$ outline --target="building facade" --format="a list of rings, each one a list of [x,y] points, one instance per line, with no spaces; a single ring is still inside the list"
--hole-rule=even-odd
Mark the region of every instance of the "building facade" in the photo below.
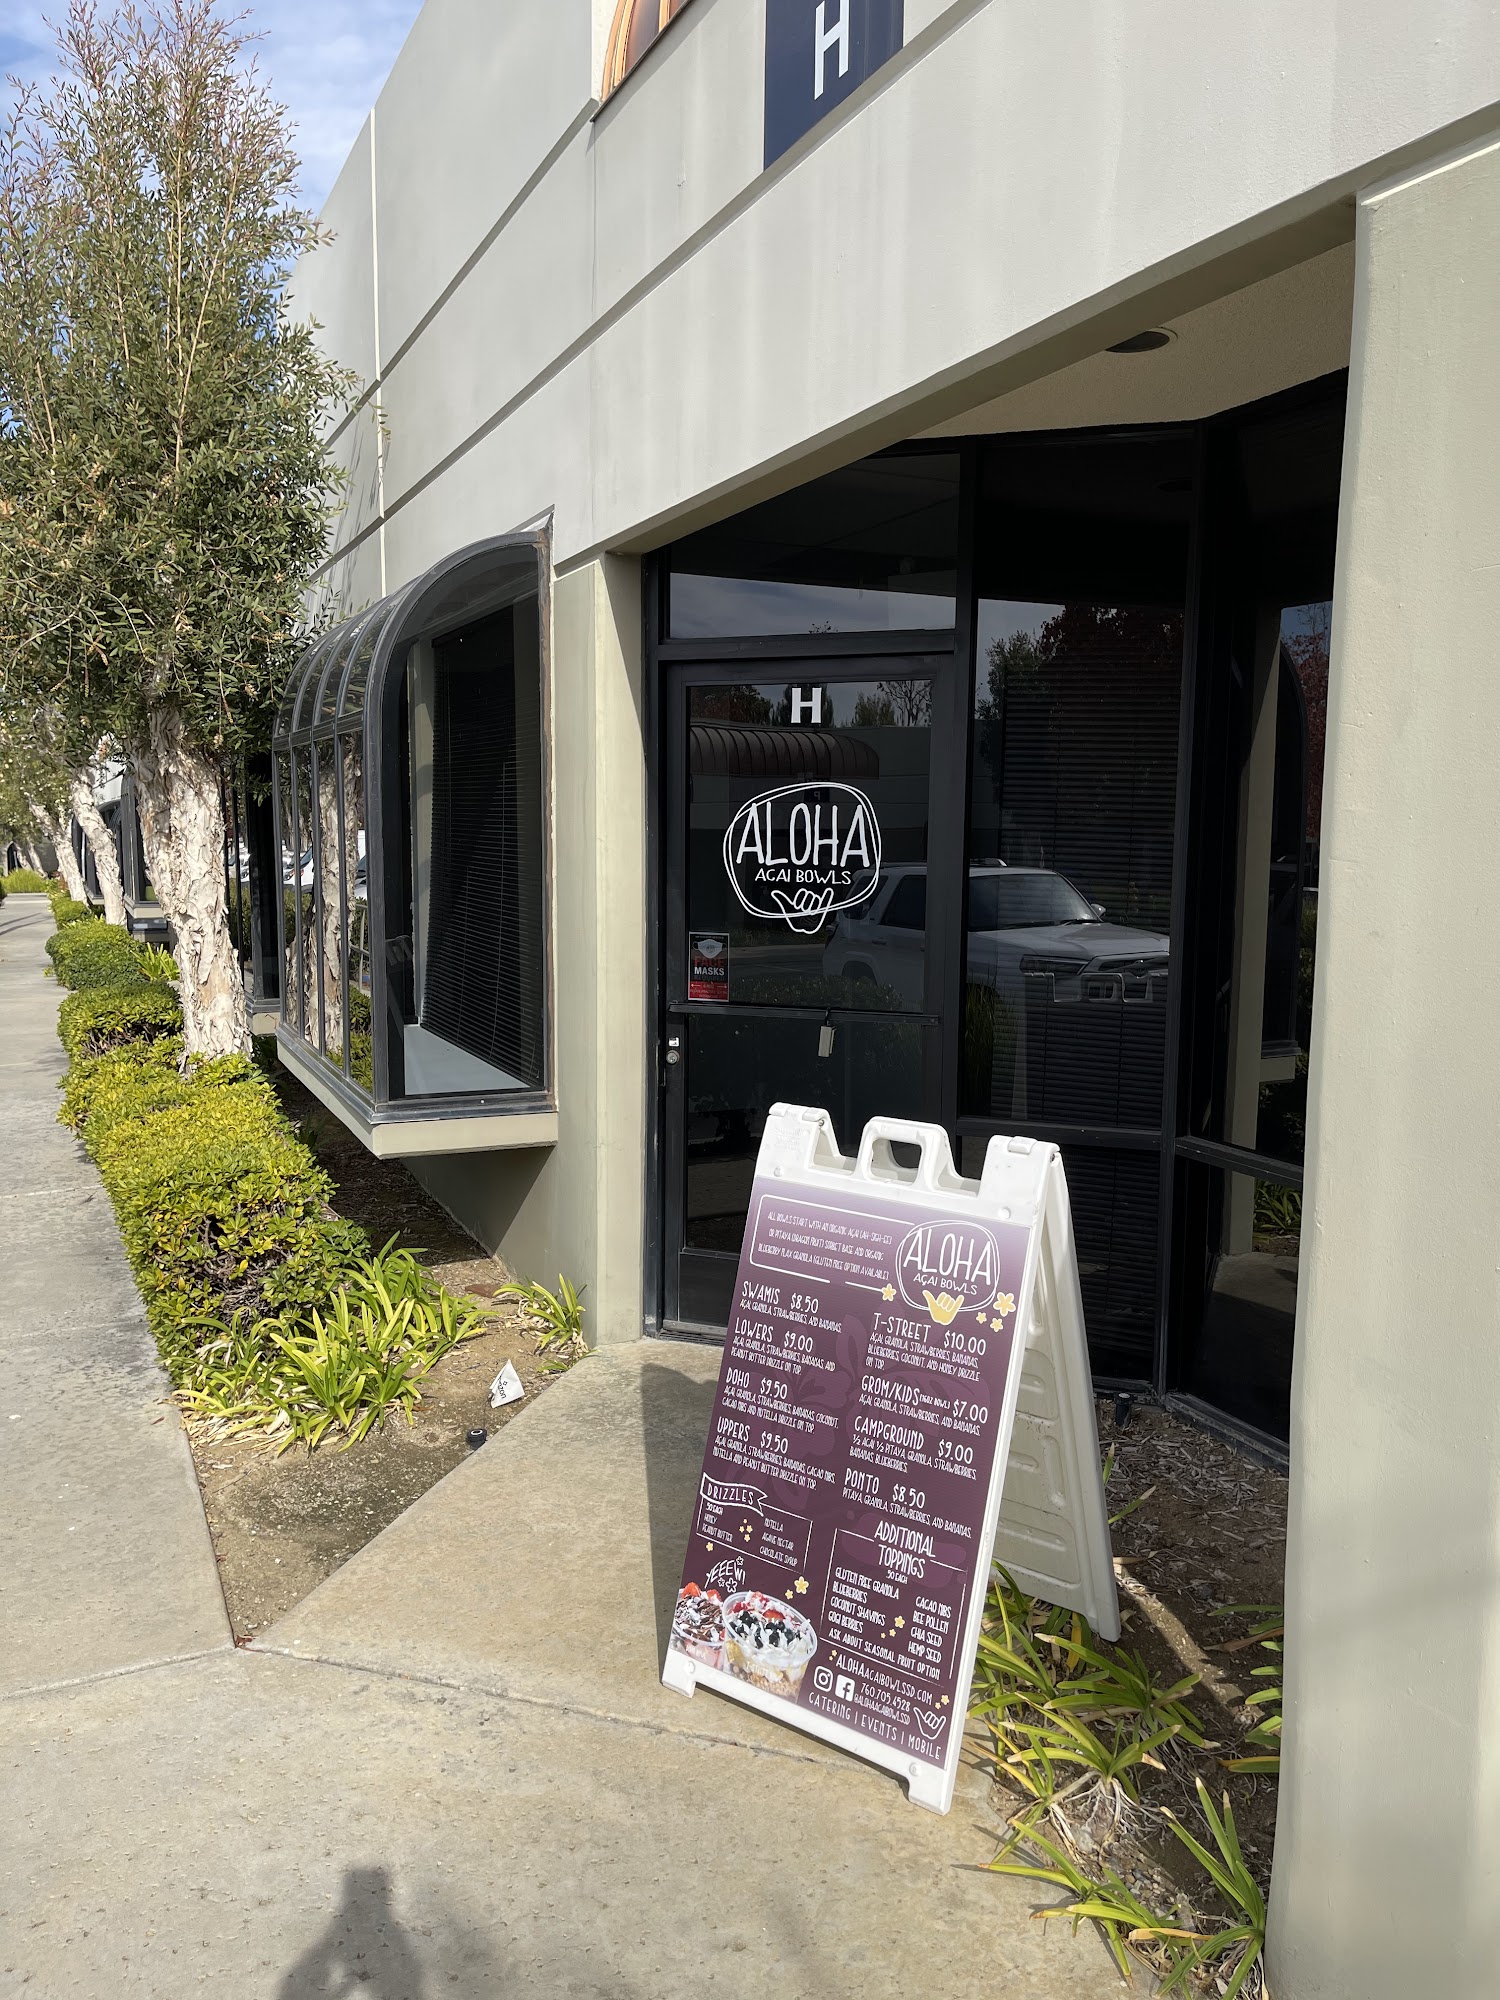
[[[1494,1260],[1500,1067],[1484,1006],[1497,953],[1479,906],[1500,855],[1487,780],[1500,691],[1490,660],[1500,603],[1500,10],[1489,0],[1021,9],[999,0],[428,0],[324,212],[333,239],[298,267],[292,298],[364,387],[336,440],[348,487],[322,592],[331,630],[289,690],[277,736],[283,1056],[377,1151],[406,1157],[433,1194],[521,1273],[584,1282],[597,1339],[722,1330],[760,1123],[777,1099],[825,1104],[847,1144],[876,1111],[939,1119],[970,1162],[1002,1130],[1058,1140],[1070,1174],[1095,1375],[1290,1456],[1289,1681],[1272,1980],[1291,1999],[1489,1991],[1500,1759],[1500,1294]]]

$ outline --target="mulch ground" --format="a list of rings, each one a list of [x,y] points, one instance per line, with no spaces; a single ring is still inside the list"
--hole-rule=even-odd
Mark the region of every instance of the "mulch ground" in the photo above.
[[[1244,1753],[1241,1739],[1256,1717],[1243,1704],[1259,1684],[1250,1675],[1275,1659],[1258,1647],[1235,1647],[1249,1621],[1222,1613],[1230,1605],[1282,1606],[1284,1590],[1287,1483],[1285,1474],[1162,1410],[1136,1406],[1127,1429],[1116,1429],[1112,1402],[1100,1401],[1097,1412],[1101,1445],[1115,1456],[1107,1487],[1114,1545],[1125,1648],[1139,1653],[1164,1683],[1195,1674],[1200,1685],[1187,1697],[1209,1740],[1203,1752],[1175,1751],[1167,1774],[1142,1786],[1144,1796],[1195,1820],[1193,1777],[1200,1775],[1216,1803],[1228,1789],[1247,1862],[1262,1884],[1269,1882],[1278,1788],[1274,1776],[1225,1772],[1223,1759]],[[1143,1819],[1106,1861],[1157,1908],[1178,1888],[1191,1885],[1193,1870],[1175,1841]],[[1023,1802],[997,1788],[997,1804],[1011,1812]]]
[[[189,1436],[235,1640],[243,1644],[267,1629],[469,1455],[468,1433],[482,1429],[492,1437],[547,1389],[556,1376],[542,1373],[533,1331],[513,1305],[502,1302],[490,1329],[452,1352],[432,1369],[411,1426],[397,1420],[343,1452],[328,1444],[312,1454],[297,1447],[279,1456],[252,1437],[224,1440],[194,1427]],[[336,1184],[336,1210],[364,1226],[376,1248],[392,1237],[417,1253],[447,1287],[491,1306],[510,1276],[427,1195],[399,1161],[379,1160],[282,1069],[275,1076],[284,1106]],[[489,1386],[507,1359],[514,1364],[526,1391],[526,1400],[495,1411],[489,1405]]]

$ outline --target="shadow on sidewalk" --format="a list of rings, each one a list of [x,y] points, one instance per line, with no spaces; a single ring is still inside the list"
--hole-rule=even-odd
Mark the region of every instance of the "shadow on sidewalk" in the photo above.
[[[276,2000],[414,2000],[499,2000],[517,1984],[503,1976],[489,1937],[424,1899],[420,1927],[406,1927],[394,1913],[392,1874],[385,1866],[346,1869],[341,1900],[319,1937],[286,1972],[276,1990]],[[638,1990],[622,1972],[600,1960],[610,1932],[603,1922],[596,1938],[565,1937],[544,1942],[542,1959],[528,1951],[529,1964],[516,1968],[520,1985],[528,1994],[587,1991],[603,2000],[637,2000]]]
[[[384,1868],[359,1868],[346,1871],[342,1900],[322,1935],[286,1973],[278,1989],[278,2000],[332,2000],[332,1996],[363,1994],[370,2000],[426,2000],[424,1972],[411,1937],[392,1911],[390,1874]]]

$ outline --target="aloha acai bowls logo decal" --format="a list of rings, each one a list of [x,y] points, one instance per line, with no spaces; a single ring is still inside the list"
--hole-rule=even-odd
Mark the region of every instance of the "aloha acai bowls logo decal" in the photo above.
[[[982,1312],[995,1302],[1000,1280],[999,1248],[991,1232],[976,1224],[961,1222],[924,1223],[906,1233],[896,1255],[896,1279],[906,1305],[929,1314],[938,1325],[950,1326],[962,1311]]]
[[[873,894],[881,866],[880,829],[873,804],[863,792],[847,784],[828,782],[791,785],[760,794],[741,805],[726,831],[723,846],[724,865],[737,899],[748,912],[767,921],[784,922],[799,933],[816,934],[831,913],[859,906]]]

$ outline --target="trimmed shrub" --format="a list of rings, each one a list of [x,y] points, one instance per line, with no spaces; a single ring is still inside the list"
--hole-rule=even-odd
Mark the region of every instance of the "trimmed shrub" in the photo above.
[[[373,1259],[366,1231],[332,1212],[333,1184],[289,1121],[260,1062],[238,1055],[183,1068],[180,1007],[159,976],[173,962],[98,921],[79,919],[53,939],[58,974],[76,985],[60,1007],[59,1034],[71,1058],[60,1116],[92,1154],[110,1196],[159,1352],[185,1407],[197,1418],[234,1432],[251,1429],[314,1447],[328,1434],[353,1443],[398,1410],[410,1420],[424,1375],[442,1355],[483,1327],[484,1311],[446,1293],[394,1239]],[[80,984],[105,963],[122,969],[116,984]]]
[[[94,919],[94,913],[88,904],[74,900],[64,892],[51,897],[51,903],[55,924],[60,929],[81,921]]]
[[[0,878],[0,886],[9,893],[48,893],[53,886],[48,878],[29,868],[21,867],[10,871]]]
[[[76,991],[108,987],[129,988],[143,984],[147,976],[142,963],[142,949],[123,927],[108,924],[101,919],[89,917],[60,928],[45,943],[60,983]]]
[[[198,1333],[244,1309],[254,1314],[306,1310],[326,1300],[352,1261],[369,1253],[364,1231],[329,1214],[332,1183],[293,1132],[268,1084],[245,1058],[231,1058],[172,1083],[159,1064],[138,1064],[139,1096],[130,1116],[128,1080],[117,1074],[106,1088],[100,1079],[88,1118],[89,1143],[112,1198],[162,1358],[179,1384],[195,1360]]]
[[[168,987],[142,980],[138,985],[124,988],[96,988],[70,993],[59,1009],[58,1033],[65,1049],[73,1060],[102,1055],[133,1043],[149,1043],[180,1035],[182,1026],[180,1007],[174,993]]]
[[[184,1101],[189,1082],[182,1072],[183,1043],[179,1035],[169,1035],[151,1043],[132,1042],[101,1055],[74,1060],[65,1079],[60,1121],[78,1133],[92,1154],[103,1136],[118,1123]]]

